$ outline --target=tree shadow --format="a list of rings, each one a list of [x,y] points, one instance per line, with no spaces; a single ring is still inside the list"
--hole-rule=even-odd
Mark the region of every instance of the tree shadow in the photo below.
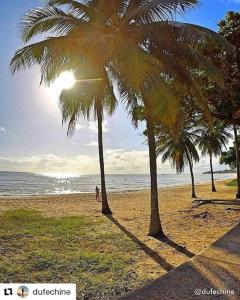
[[[176,243],[166,236],[161,238],[156,238],[160,241],[170,246],[179,252],[180,252],[190,258],[191,258],[195,256],[195,254],[191,252],[184,247]]]
[[[215,199],[211,199],[207,200],[203,199],[198,199],[193,201],[196,205],[196,207],[199,206],[211,204],[209,205],[225,205],[240,206],[240,200],[229,200]]]
[[[233,205],[240,206],[240,200],[227,200],[215,199],[211,199],[209,204],[217,205],[215,204],[222,205]]]
[[[233,294],[222,294],[217,296],[218,299],[226,300],[231,299],[240,299],[240,294],[239,290],[240,282],[240,271],[238,258],[240,254],[239,250],[240,240],[239,236],[240,224],[239,224],[217,241],[214,243],[201,254],[196,256],[192,259],[178,267],[175,270],[160,277],[146,285],[132,292],[125,295],[118,299],[125,300],[129,300],[136,299],[140,300],[149,299],[156,300],[160,299],[165,300],[171,299],[176,300],[181,298],[188,299],[212,299],[214,294],[203,294],[202,292],[206,290],[224,290],[233,291]]]
[[[127,236],[133,241],[137,243],[139,246],[141,250],[142,250],[148,255],[157,263],[167,271],[169,271],[175,268],[174,266],[170,264],[164,259],[155,251],[150,248],[145,244],[141,241],[134,235],[130,232],[122,225],[112,216],[110,215],[105,216]]]
[[[115,225],[125,234],[133,241],[137,243],[142,250],[148,255],[156,262],[167,271],[169,271],[175,268],[174,266],[170,264],[164,259],[155,251],[150,248],[129,231],[122,225],[112,216],[108,214],[107,218]],[[160,241],[174,248],[178,251],[188,256],[189,257],[193,257],[195,254],[192,253],[183,247],[182,247],[169,239],[169,238],[166,237],[162,239],[157,239]]]

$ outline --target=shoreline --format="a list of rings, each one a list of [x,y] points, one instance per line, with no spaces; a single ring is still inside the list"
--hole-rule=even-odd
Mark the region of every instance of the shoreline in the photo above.
[[[0,193],[0,199],[9,198],[28,198],[34,197],[32,198],[41,197],[52,197],[57,196],[55,197],[64,196],[62,197],[67,196],[88,195],[95,195],[95,192],[75,192],[71,193],[59,193],[39,194],[11,194],[1,195]],[[145,188],[133,189],[125,190],[121,190],[109,191],[108,194],[113,194],[118,193],[116,194],[127,193],[132,193],[144,191],[150,191],[150,187],[143,187]],[[191,187],[191,183],[178,183],[164,186],[158,188],[159,192],[164,189],[174,188],[181,187]],[[218,182],[223,182],[232,180],[236,179],[234,176],[233,178],[221,179],[216,179],[213,181]],[[202,182],[197,182],[195,183],[195,187],[202,185],[209,184],[209,181],[200,181]]]

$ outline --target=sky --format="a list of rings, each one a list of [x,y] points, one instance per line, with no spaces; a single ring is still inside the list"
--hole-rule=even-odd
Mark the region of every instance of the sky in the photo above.
[[[1,2],[0,21],[0,34],[1,38],[0,55],[0,64],[1,68],[0,77],[0,171],[22,171],[91,174],[95,174],[99,172],[96,123],[93,119],[89,122],[80,118],[73,138],[67,138],[66,127],[62,126],[60,111],[58,105],[58,99],[53,87],[40,86],[40,72],[37,66],[29,70],[20,72],[13,76],[9,68],[9,63],[16,50],[23,46],[19,37],[19,23],[23,15],[31,8],[44,5],[44,0],[10,0]],[[142,133],[146,124],[141,125],[137,131],[133,126],[124,107],[120,104],[112,117],[104,119],[104,141],[106,173],[148,173],[148,152],[146,143]],[[199,24],[217,31],[217,24],[229,10],[240,11],[240,0],[202,0],[199,6],[185,15],[182,21]],[[200,173],[209,169],[208,158],[203,157],[196,169]],[[174,173],[168,162],[163,166],[159,158],[158,169],[160,173]],[[215,169],[223,169],[218,163],[218,159],[214,160]]]

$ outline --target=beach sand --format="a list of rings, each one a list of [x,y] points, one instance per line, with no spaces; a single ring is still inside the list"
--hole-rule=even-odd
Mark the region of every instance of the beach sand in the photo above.
[[[212,204],[208,204],[197,207],[193,207],[190,190],[190,186],[182,186],[160,189],[160,211],[163,228],[169,240],[164,242],[147,236],[149,223],[150,192],[147,190],[131,192],[109,193],[109,200],[110,206],[113,212],[113,219],[108,222],[112,222],[130,238],[137,242],[139,246],[135,259],[135,269],[138,274],[144,276],[148,279],[154,279],[188,260],[194,255],[202,251],[209,245],[220,237],[239,222],[240,216],[240,208],[239,203],[235,202],[235,188],[226,186],[225,181],[217,181],[216,185],[218,193],[210,193],[210,184],[199,184],[196,189],[198,198],[221,200]],[[63,216],[86,215],[90,215],[96,217],[101,217],[101,203],[95,201],[95,194],[79,194],[73,195],[22,197],[0,197],[0,213],[10,209],[19,208],[36,209],[42,212],[43,215],[59,217]]]

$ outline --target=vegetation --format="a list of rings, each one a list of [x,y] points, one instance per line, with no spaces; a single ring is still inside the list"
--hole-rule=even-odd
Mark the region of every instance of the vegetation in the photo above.
[[[220,88],[208,80],[204,82],[203,89],[207,99],[213,117],[223,121],[226,125],[231,125],[234,133],[236,158],[237,160],[236,166],[237,170],[238,186],[237,198],[240,198],[240,169],[239,144],[237,136],[237,132],[239,123],[239,110],[240,100],[239,96],[240,86],[240,45],[239,41],[240,29],[240,13],[231,11],[226,14],[224,19],[219,22],[219,33],[227,39],[234,47],[233,52],[227,52],[214,48],[205,48],[204,53],[206,55],[216,64],[221,71],[224,77],[225,84],[224,88]]]
[[[105,182],[102,134],[102,122],[105,111],[111,115],[116,105],[116,100],[113,91],[113,83],[117,84],[121,97],[130,112],[140,106],[144,115],[146,123],[149,152],[149,160],[151,183],[151,213],[149,231],[149,235],[164,237],[160,219],[158,197],[157,174],[156,128],[159,124],[172,126],[176,121],[179,114],[185,103],[183,95],[187,95],[188,103],[197,107],[209,120],[211,109],[208,105],[202,92],[202,80],[197,80],[201,74],[217,88],[224,89],[224,82],[222,74],[208,56],[202,49],[210,48],[219,53],[224,49],[225,53],[232,52],[232,46],[220,35],[208,29],[195,25],[177,22],[173,19],[176,13],[182,13],[198,4],[198,0],[175,0],[165,3],[157,1],[111,1],[111,5],[107,0],[82,2],[67,0],[48,0],[45,7],[33,9],[26,14],[21,24],[21,38],[24,43],[31,42],[35,36],[42,35],[43,39],[39,42],[28,45],[17,51],[11,62],[11,67],[13,72],[30,67],[34,64],[40,64],[43,82],[49,84],[53,81],[65,70],[72,70],[75,74],[77,82],[75,88],[69,91],[63,91],[60,97],[63,121],[68,123],[68,134],[72,135],[77,120],[80,115],[88,117],[94,114],[98,122],[98,136],[102,194],[103,199],[102,213],[107,214],[111,213],[108,203]],[[197,160],[196,152],[193,157],[188,158],[194,187],[191,159]],[[215,188],[212,174],[213,190]],[[46,33],[51,36],[46,39]]]
[[[228,141],[232,136],[229,132],[224,125],[219,122],[218,122],[214,124],[202,124],[200,128],[195,130],[194,133],[196,134],[196,138],[195,143],[199,148],[201,151],[203,155],[209,155],[210,163],[211,176],[212,188],[212,192],[216,192],[216,190],[214,182],[214,178],[213,165],[212,160],[213,156],[217,156],[221,155],[222,149],[224,146],[226,149],[226,145]]]
[[[117,105],[117,101],[113,92],[113,88],[110,84],[107,77],[106,71],[101,72],[93,65],[89,62],[85,62],[81,64],[81,70],[74,69],[74,75],[77,80],[76,83],[72,89],[63,90],[60,96],[60,104],[63,122],[68,123],[68,134],[72,135],[74,131],[77,121],[80,115],[84,116],[88,119],[93,115],[98,124],[98,136],[99,156],[101,179],[102,209],[103,214],[107,215],[112,213],[109,207],[107,196],[105,180],[104,155],[103,154],[103,134],[102,125],[104,114],[104,110],[108,115],[112,115]],[[102,80],[98,80],[99,77]]]
[[[162,154],[162,160],[163,164],[168,158],[172,164],[172,166],[176,168],[177,173],[181,173],[184,172],[185,166],[188,165],[190,170],[191,177],[192,183],[192,198],[196,198],[195,186],[194,182],[193,163],[199,162],[199,156],[196,148],[194,144],[194,139],[195,141],[196,136],[193,132],[191,127],[188,126],[186,121],[182,122],[181,121],[177,124],[175,124],[174,129],[166,130],[164,131],[160,129],[160,132],[158,136],[157,143],[157,155]]]
[[[145,282],[145,278],[140,278],[134,270],[133,264],[134,260],[134,254],[138,248],[137,244],[128,238],[113,225],[109,224],[104,217],[101,218],[81,216],[59,217],[58,218],[42,216],[38,211],[22,209],[10,210],[0,216],[0,254],[1,258],[0,265],[0,282],[45,282],[54,283],[62,282],[69,283],[76,282],[78,299],[111,299],[115,296],[125,293],[140,284]]]
[[[168,242],[176,250],[189,255],[188,251],[165,237],[160,218],[157,176],[157,156],[162,155],[162,162],[169,160],[178,173],[182,173],[189,166],[192,184],[192,197],[196,199],[193,165],[199,161],[198,148],[203,155],[209,155],[211,175],[212,192],[216,192],[213,167],[213,157],[221,155],[220,162],[237,168],[238,182],[238,197],[240,197],[240,161],[238,133],[240,122],[240,14],[231,12],[219,24],[219,34],[200,26],[175,21],[174,16],[196,6],[197,0],[146,1],[124,0],[75,1],[69,0],[47,0],[45,7],[33,9],[26,14],[21,24],[21,38],[24,43],[30,43],[17,51],[11,62],[12,73],[36,64],[41,67],[41,81],[49,85],[65,70],[69,70],[75,74],[76,84],[72,89],[62,91],[59,99],[63,122],[68,124],[67,136],[73,135],[79,117],[94,118],[98,125],[98,139],[102,200],[102,213],[108,215],[112,214],[108,201],[105,179],[103,140],[103,122],[105,115],[112,115],[118,103],[113,86],[117,88],[122,102],[136,127],[141,120],[146,123],[146,135],[148,144],[151,193],[149,235]],[[164,260],[142,242],[135,243],[132,238],[128,238],[105,219],[96,217],[76,216],[56,218],[42,216],[38,211],[18,209],[5,212],[0,218],[0,255],[4,258],[0,265],[0,281],[11,282],[23,281],[30,282],[78,282],[78,294],[80,299],[99,298],[107,299],[127,292],[146,280],[133,270],[134,256],[140,244],[147,254],[151,254],[160,265],[164,265]],[[229,128],[233,129],[235,144],[226,152],[221,152],[232,137]],[[43,38],[39,42],[31,43],[39,34]],[[232,181],[227,184],[234,187],[237,181]],[[127,232],[122,225],[117,224],[121,230]],[[168,265],[166,270],[170,270],[172,265]]]
[[[28,67],[35,63],[41,64],[42,80],[48,83],[52,82],[64,69],[80,70],[83,63],[90,62],[94,67],[93,79],[104,80],[113,76],[118,82],[122,96],[126,98],[130,105],[140,100],[144,104],[149,146],[151,185],[151,216],[149,234],[154,236],[163,234],[159,217],[155,139],[153,110],[155,110],[153,103],[157,101],[153,98],[158,94],[159,101],[165,98],[160,105],[166,107],[169,98],[177,102],[169,87],[169,79],[174,78],[176,87],[178,83],[192,91],[194,95],[199,95],[193,87],[197,85],[193,80],[188,67],[198,65],[219,81],[220,76],[216,68],[191,46],[192,42],[197,40],[201,42],[214,38],[215,44],[223,45],[224,41],[215,33],[199,26],[166,21],[171,20],[174,13],[181,12],[197,4],[196,0],[173,1],[167,5],[155,0],[151,5],[144,2],[122,1],[116,1],[110,5],[104,0],[97,2],[88,1],[84,4],[75,1],[49,0],[46,7],[31,10],[22,22],[21,35],[23,41],[28,42],[35,36],[39,34],[50,33],[55,36],[27,46],[17,51],[11,63],[13,72]],[[102,86],[100,85],[94,96],[97,113],[99,128],[99,148],[102,185],[104,199],[103,203],[108,204],[105,192],[104,169],[101,136],[102,104]],[[69,120],[71,128],[80,111],[73,110],[76,106],[63,116],[64,121]],[[60,7],[66,3],[66,10]],[[153,84],[159,86],[155,91]],[[111,212],[107,206],[107,213]]]
[[[231,181],[226,183],[227,186],[233,187],[237,187],[237,179],[233,179],[235,180],[231,180]]]
[[[229,147],[227,151],[222,151],[220,158],[220,164],[228,165],[231,170],[235,170],[236,168],[236,150],[235,141],[233,145],[234,146]]]

